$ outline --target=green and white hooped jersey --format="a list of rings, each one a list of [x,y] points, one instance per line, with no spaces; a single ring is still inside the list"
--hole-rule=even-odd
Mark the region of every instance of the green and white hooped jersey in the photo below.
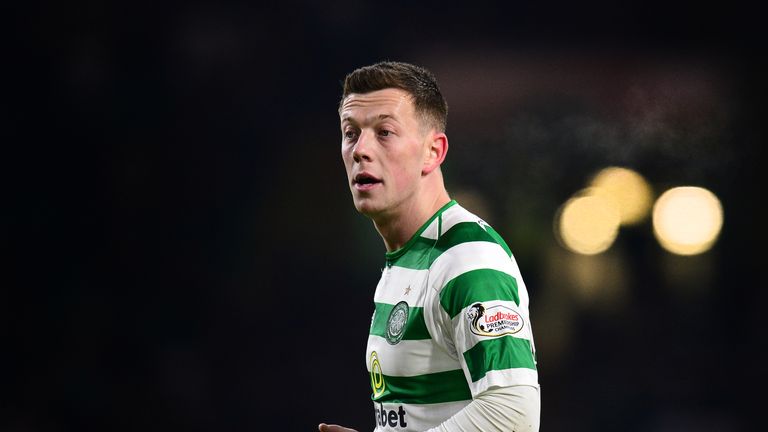
[[[401,249],[386,254],[386,264],[374,296],[375,307],[368,339],[366,360],[371,382],[377,431],[422,431],[438,425],[466,406],[475,396],[492,387],[515,385],[538,386],[534,344],[528,310],[529,297],[518,267],[506,243],[488,224],[452,200],[426,222]]]

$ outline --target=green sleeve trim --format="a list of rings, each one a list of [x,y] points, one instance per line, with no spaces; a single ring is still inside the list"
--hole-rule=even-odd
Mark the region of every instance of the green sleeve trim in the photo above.
[[[498,338],[484,340],[478,343],[463,354],[466,363],[471,376],[472,382],[476,382],[482,378],[490,371],[496,371],[515,368],[524,368],[536,370],[533,354],[530,341],[526,339],[517,338],[510,336],[503,336]]]

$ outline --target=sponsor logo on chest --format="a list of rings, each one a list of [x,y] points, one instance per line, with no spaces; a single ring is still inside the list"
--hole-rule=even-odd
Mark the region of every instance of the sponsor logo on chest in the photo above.
[[[406,418],[407,414],[402,405],[398,406],[397,409],[388,410],[384,408],[383,404],[379,403],[377,407],[375,404],[375,413],[377,425],[383,427],[396,427],[403,428],[407,427],[407,422]]]

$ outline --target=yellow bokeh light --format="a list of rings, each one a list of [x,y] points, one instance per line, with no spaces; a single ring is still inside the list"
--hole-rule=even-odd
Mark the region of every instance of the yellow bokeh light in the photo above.
[[[618,233],[620,218],[619,211],[615,203],[593,189],[588,188],[567,201],[560,209],[555,219],[555,226],[556,236],[565,248],[580,254],[591,255],[603,252],[609,248],[615,240]]]
[[[653,197],[652,189],[646,179],[636,171],[621,167],[607,167],[598,172],[591,181],[591,186],[595,188],[596,193],[605,193],[606,197],[615,201],[619,209],[622,225],[633,225],[642,222],[649,215]]]
[[[663,193],[655,203],[653,209],[653,224],[654,234],[662,247],[673,253],[681,255],[695,255],[709,250],[715,242],[721,230],[723,222],[723,210],[719,199],[710,191],[700,187],[687,186],[672,188]]]

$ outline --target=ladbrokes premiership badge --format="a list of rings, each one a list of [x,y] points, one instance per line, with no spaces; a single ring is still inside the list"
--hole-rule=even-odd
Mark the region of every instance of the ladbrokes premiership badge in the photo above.
[[[401,301],[394,306],[388,317],[386,329],[386,339],[389,344],[394,345],[398,343],[402,338],[405,331],[406,325],[408,319],[409,311],[408,303],[404,301]]]
[[[466,311],[466,317],[469,322],[471,332],[479,336],[496,337],[519,332],[524,326],[524,322],[522,316],[515,310],[502,304],[495,304],[486,307],[483,303],[475,303]]]

